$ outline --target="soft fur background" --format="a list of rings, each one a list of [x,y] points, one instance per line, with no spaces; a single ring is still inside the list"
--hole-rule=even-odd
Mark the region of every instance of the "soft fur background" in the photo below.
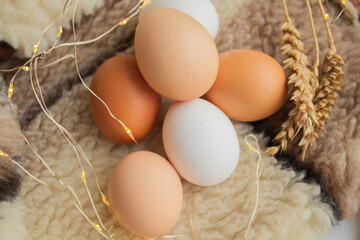
[[[266,157],[264,161],[264,171],[261,180],[261,192],[259,208],[248,239],[301,239],[305,240],[316,239],[320,236],[327,234],[331,224],[332,213],[328,206],[320,201],[320,188],[315,184],[301,183],[303,176],[295,173],[289,169],[282,169],[274,157]],[[185,194],[184,198],[189,207],[194,224],[194,228],[199,230],[198,235],[199,239],[237,239],[242,238],[253,209],[256,193],[255,176],[257,155],[248,150],[243,140],[245,135],[251,133],[251,126],[243,123],[235,123],[241,146],[241,154],[239,164],[235,172],[230,179],[219,185],[212,187],[199,187],[183,181]],[[85,223],[83,218],[70,201],[65,201],[63,197],[25,177],[21,194],[25,206],[27,228],[31,239],[99,239],[99,235],[94,232],[91,225]],[[109,141],[101,134],[94,124],[89,111],[88,98],[88,93],[80,83],[65,93],[59,101],[50,109],[63,126],[72,132],[86,152],[100,177],[100,186],[106,191],[107,182],[113,167],[120,158],[133,151],[138,150],[136,146],[120,146]],[[66,182],[72,184],[83,201],[87,213],[94,219],[80,176],[81,171],[78,165],[72,150],[56,131],[56,127],[48,120],[44,114],[39,114],[30,124],[26,132],[36,148],[54,169]],[[148,138],[142,142],[146,149],[163,154],[161,138],[161,130],[162,120],[170,103],[165,100],[160,119],[156,127]],[[42,167],[39,161],[30,154],[26,156],[28,168],[44,181],[53,181],[47,170]],[[96,203],[107,226],[114,224],[113,219],[102,203],[93,182],[88,174],[88,179]],[[184,210],[177,224],[170,234],[181,234],[190,232],[187,212]],[[263,150],[265,142],[263,136],[258,135]],[[224,218],[229,213],[230,217]]]
[[[18,194],[22,178],[20,172],[15,167],[13,163],[4,158],[0,158],[0,239],[8,240],[23,239],[27,238],[27,231],[25,225],[23,202],[22,198],[15,198]],[[0,149],[12,156],[15,160],[20,160],[19,155],[21,155],[24,144],[24,142],[20,134],[18,133],[16,125],[13,120],[9,109],[7,105],[7,95],[5,95],[5,85],[1,76],[0,77],[0,145]],[[16,106],[12,105],[12,106],[16,112]]]
[[[5,85],[1,76],[0,77],[0,137],[0,149],[12,156],[18,159],[18,156],[22,154],[22,150],[24,145],[22,136],[18,133],[16,125],[12,117],[7,101],[7,95],[5,95]],[[8,201],[17,196],[19,188],[21,181],[21,176],[16,170],[12,162],[8,161],[4,158],[0,158],[0,202],[4,201]],[[16,113],[16,106],[12,104],[13,109]],[[0,214],[1,217],[1,211]]]
[[[48,25],[54,21],[56,22],[47,32],[42,39],[38,50],[49,48],[48,47],[55,42],[59,24],[62,19],[58,19],[62,12],[66,0],[58,0],[54,1],[50,0],[20,0],[14,1],[0,0],[0,39],[10,44],[14,48],[18,50],[17,53],[20,56],[31,57],[34,45],[39,39],[42,32]],[[91,14],[98,8],[103,5],[103,0],[81,0],[78,5],[76,22],[79,22],[82,16]],[[64,28],[68,29],[70,26],[70,21],[72,18],[72,7],[65,15],[63,21]]]
[[[331,195],[321,195],[320,187],[310,178],[303,182],[303,175],[280,165],[276,159],[271,157],[264,158],[264,173],[261,180],[261,192],[259,208],[248,239],[316,239],[327,234],[331,224],[332,216],[329,205],[320,201],[330,199],[333,208],[341,207],[339,216],[351,217],[358,210],[359,192],[359,184],[355,178],[359,164],[358,153],[347,146],[357,146],[338,137],[339,133],[353,141],[358,139],[356,122],[358,118],[357,105],[359,73],[354,64],[358,63],[358,29],[343,17],[333,25],[336,43],[347,64],[345,68],[346,77],[342,96],[337,103],[342,117],[350,120],[340,121],[334,128],[327,128],[315,150],[309,154],[306,161],[308,165],[297,165],[301,169],[307,168],[317,176],[325,190],[335,196],[337,201],[333,203]],[[249,151],[243,141],[244,136],[253,130],[249,124],[234,122],[239,136],[242,152],[238,167],[232,177],[221,185],[209,188],[201,188],[184,182],[185,199],[188,205],[200,239],[229,239],[242,236],[252,213],[255,196],[255,179],[256,155]],[[78,81],[73,60],[63,62],[54,68],[39,70],[39,76],[46,101],[57,120],[73,133],[93,163],[100,178],[101,186],[105,191],[108,177],[114,164],[124,155],[137,149],[133,146],[121,146],[111,143],[102,136],[92,121],[88,105],[88,94]],[[27,229],[28,239],[98,239],[99,236],[68,201],[25,176],[20,196],[21,200],[0,205],[0,214],[3,218],[0,222],[0,232],[5,232],[6,239],[23,239]],[[213,0],[219,13],[221,25],[216,43],[220,52],[235,48],[253,48],[271,55],[280,62],[281,33],[280,28],[283,21],[283,12],[280,0],[260,1]],[[80,196],[89,215],[94,219],[81,182],[79,169],[71,149],[40,110],[29,88],[28,73],[22,72],[15,84],[14,101],[17,105],[18,117],[25,132],[34,146],[64,180],[73,185]],[[133,54],[132,40],[136,21],[132,20],[129,25],[118,29],[108,37],[89,47],[78,48],[81,74],[89,81],[96,68],[106,59],[119,54]],[[135,1],[124,0],[120,1],[107,1],[91,16],[83,19],[77,29],[79,39],[89,39],[97,36],[118,22],[121,16],[134,5]],[[303,34],[310,56],[314,50],[304,0],[291,0],[289,4],[289,10],[295,24]],[[11,134],[17,144],[5,143],[2,149],[15,152],[22,158],[16,158],[34,174],[46,181],[52,181],[49,174],[28,149],[22,154],[20,149],[15,151],[10,148],[22,145],[22,139]],[[162,115],[157,126],[151,134],[143,143],[149,149],[163,154],[161,139],[161,121],[169,104],[165,101]],[[314,5],[313,9],[323,56],[326,49],[326,34],[323,28],[318,9]],[[172,233],[189,233],[189,225],[186,212],[184,211]],[[96,191],[92,189],[98,207],[108,226],[114,223],[108,212],[102,205]],[[286,111],[286,106],[283,111],[273,119],[257,125],[258,129],[272,129]],[[68,53],[72,53],[74,49],[66,48],[56,51],[43,62],[51,62]],[[326,139],[330,139],[339,146],[336,153],[329,151],[330,146]],[[72,42],[72,34],[65,30],[61,41]],[[257,134],[263,151],[269,139]],[[326,163],[334,168],[324,168],[318,159],[322,153],[322,159],[330,159]],[[12,218],[7,210],[12,207],[18,212]],[[6,113],[0,121],[6,123],[12,119]],[[22,61],[14,59],[7,67],[17,65]],[[289,152],[291,162],[296,162],[293,152]],[[339,116],[334,108],[333,124]],[[345,97],[345,103],[353,103],[344,107],[340,100]],[[348,135],[349,123],[353,124],[352,132]],[[352,175],[337,186],[337,181]],[[338,159],[345,168],[337,168]],[[5,76],[6,83],[10,80],[11,74]],[[13,176],[18,176],[15,170],[11,170]],[[6,235],[12,225],[13,231]],[[14,127],[8,132],[15,133]],[[227,219],[222,218],[233,212]],[[332,5],[334,12],[339,10]],[[332,180],[331,175],[338,177]],[[8,111],[2,107],[1,111]],[[26,222],[26,227],[21,222]]]

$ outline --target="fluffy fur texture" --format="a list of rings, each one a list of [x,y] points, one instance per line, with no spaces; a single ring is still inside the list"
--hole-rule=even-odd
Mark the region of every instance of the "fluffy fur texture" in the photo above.
[[[9,108],[8,109],[7,97],[5,94],[5,88],[3,80],[0,75],[0,137],[0,149],[10,155],[14,156],[21,154],[23,145],[23,140],[17,129],[16,125],[13,121]],[[15,169],[13,163],[4,158],[0,158],[0,202],[6,200],[10,200],[16,196],[18,192],[20,186],[21,180],[21,176]],[[15,111],[17,106],[12,105]],[[0,213],[1,216],[1,210]]]
[[[283,239],[311,240],[327,234],[330,228],[332,213],[328,206],[320,201],[320,187],[315,184],[302,182],[303,174],[295,174],[291,169],[283,169],[274,157],[265,157],[264,162],[264,171],[260,181],[261,187],[260,204],[253,224],[248,239],[276,240]],[[244,135],[251,133],[251,125],[236,122],[235,126],[240,139],[241,155],[238,167],[233,175],[225,183],[212,187],[199,187],[183,181],[185,195],[184,199],[189,208],[197,235],[201,239],[239,239],[243,237],[254,206],[256,191],[255,175],[257,160],[257,155],[249,150],[244,142]],[[26,218],[27,228],[31,239],[99,239],[100,237],[84,219],[71,203],[58,194],[36,183],[26,176],[23,186],[22,196],[26,211]],[[107,140],[94,125],[88,105],[88,93],[80,83],[66,93],[62,97],[51,109],[52,113],[57,116],[60,123],[74,134],[92,162],[100,178],[100,185],[105,192],[108,180],[113,167],[119,159],[128,153],[138,149],[134,146],[117,145]],[[92,213],[80,176],[81,171],[71,148],[56,130],[55,126],[48,120],[44,114],[39,114],[29,126],[26,132],[42,156],[46,158],[56,173],[62,176],[66,183],[71,183],[78,193],[86,211],[94,222],[98,222]],[[170,103],[166,100],[163,105],[161,116],[157,125],[150,135],[143,142],[146,149],[163,154],[161,134],[162,120]],[[107,225],[114,224],[114,220],[102,203],[89,172],[87,178],[97,206]],[[30,153],[27,157],[27,168],[43,180],[53,182],[48,172]],[[182,234],[190,232],[188,216],[184,208],[178,223],[170,234]],[[258,135],[261,145],[263,150],[266,142],[262,135]],[[228,218],[223,217],[230,214]]]
[[[136,21],[132,20],[127,26],[117,29],[110,35],[90,47],[78,47],[78,61],[81,63],[79,67],[82,75],[86,76],[93,73],[98,66],[108,58],[114,55],[114,52],[123,50],[132,45],[132,40]],[[87,18],[80,22],[77,28],[77,41],[95,38],[113,26],[118,23],[120,17],[125,15],[127,11],[133,7],[136,1],[125,0],[123,1],[116,0],[112,1],[107,1],[102,8],[97,11],[92,18]],[[73,85],[77,83],[78,79],[75,66],[73,59],[68,59],[60,63],[54,68],[40,70],[38,74],[40,83],[42,86],[42,90],[45,94],[45,101],[50,105],[59,98],[64,90],[68,90]],[[20,124],[25,127],[30,120],[41,110],[34,96],[32,91],[29,91],[29,76],[28,72],[22,72],[16,80],[17,91],[23,94],[14,94],[13,99],[18,108],[19,118]],[[49,56],[47,56],[44,62],[50,63],[59,59],[59,58],[68,54],[73,54],[73,48],[61,48],[56,50]],[[73,36],[71,32],[62,34],[61,42],[73,42]],[[17,66],[23,62],[14,60],[8,67]],[[6,79],[12,78],[12,74],[7,74]]]
[[[25,223],[24,210],[24,206],[21,199],[17,199],[12,202],[4,202],[0,203],[0,239],[9,240],[24,240],[28,238],[28,235]]]
[[[33,51],[33,47],[35,43],[39,41],[39,37],[44,29],[54,21],[58,22],[52,26],[44,36],[40,44],[39,50],[45,49],[55,42],[59,22],[58,18],[62,13],[66,0],[29,0],[12,1],[0,0],[0,41],[2,40],[10,44],[13,48],[18,49],[19,56],[31,57]],[[83,15],[87,15],[92,13],[103,4],[103,0],[79,0],[77,11],[77,16],[76,23],[80,20]],[[70,22],[72,18],[71,9],[64,17],[63,24],[65,28],[69,28]]]
[[[326,234],[330,226],[332,215],[326,204],[320,202],[320,189],[316,184],[302,182],[303,176],[289,169],[283,169],[274,158],[265,158],[264,173],[261,180],[261,199],[259,208],[248,239],[316,239],[320,236]],[[242,155],[238,168],[232,177],[221,185],[210,188],[200,188],[184,182],[185,199],[189,206],[200,239],[230,239],[238,233],[242,236],[252,212],[255,195],[255,177],[256,155],[248,151],[243,141],[243,136],[252,131],[248,124],[235,123],[241,142]],[[73,60],[66,60],[54,68],[39,70],[39,76],[46,101],[58,121],[72,132],[92,161],[99,175],[102,187],[105,191],[109,175],[114,164],[123,156],[137,148],[130,146],[121,146],[111,143],[102,136],[92,121],[88,106],[88,94],[78,83]],[[281,31],[280,27],[283,22],[282,2],[276,0],[266,1],[254,0],[250,2],[231,0],[213,0],[220,15],[220,30],[216,42],[220,52],[235,48],[251,48],[263,51],[281,61]],[[98,239],[99,235],[89,226],[71,204],[62,197],[26,177],[23,185],[21,194],[25,206],[26,222],[30,239]],[[86,199],[85,192],[81,184],[79,168],[70,148],[40,111],[29,87],[28,73],[23,72],[16,81],[15,86],[14,100],[18,107],[18,115],[21,123],[35,148],[47,159],[58,175],[64,177],[65,181],[74,185],[82,200]],[[133,54],[132,41],[136,21],[132,20],[127,27],[118,29],[109,36],[91,47],[78,48],[80,69],[83,76],[89,76],[88,82],[96,69],[104,60],[117,54]],[[107,2],[91,17],[82,20],[78,28],[78,39],[89,39],[95,37],[118,22],[119,18],[134,5],[134,1],[124,0]],[[291,0],[289,4],[290,14],[304,36],[304,41],[312,53],[312,35],[307,20],[305,4],[302,0]],[[358,33],[342,18],[334,25],[337,45],[342,33],[347,45],[338,51],[350,61],[354,53],[352,46],[356,46],[356,42],[349,42]],[[24,155],[24,164],[32,173],[46,181],[51,179],[37,159],[29,152]],[[148,149],[163,154],[159,122],[158,126],[144,142]],[[356,84],[356,69],[345,68],[345,74],[353,74],[354,78],[353,82],[345,82],[343,86],[348,85],[348,90],[343,92],[355,106],[355,93],[350,91]],[[189,233],[189,225],[185,209],[173,233]],[[63,48],[46,58],[45,62],[52,62],[60,57],[73,52],[72,48]],[[108,212],[100,203],[99,197],[92,188],[94,196],[107,225],[113,224]],[[315,23],[319,32],[322,50],[326,42],[326,36],[318,16]],[[332,136],[344,133],[343,129],[349,126],[348,122],[340,122],[341,129],[328,134]],[[343,181],[344,189],[356,189],[359,185],[355,180],[350,183]],[[73,36],[69,33],[64,33],[62,41],[71,42]],[[264,150],[266,140],[262,135],[257,135]],[[200,229],[218,224],[218,230]],[[354,153],[345,149],[340,149],[343,156]],[[83,203],[87,213],[91,212],[88,201]],[[227,220],[221,218],[231,212],[236,212]],[[356,194],[345,197],[357,202]],[[352,169],[353,165],[344,157],[344,161]],[[340,177],[350,174],[341,171]],[[353,60],[354,65],[358,59],[356,55]],[[329,154],[325,148],[321,154]],[[333,156],[333,165],[338,156]],[[333,175],[336,169],[326,174]],[[320,170],[315,174],[323,176]],[[314,14],[319,14],[314,6]],[[278,123],[276,118],[271,124]],[[339,202],[346,201],[338,197]],[[330,191],[329,185],[324,186]],[[14,61],[12,65],[20,64]],[[163,108],[162,118],[165,112]]]

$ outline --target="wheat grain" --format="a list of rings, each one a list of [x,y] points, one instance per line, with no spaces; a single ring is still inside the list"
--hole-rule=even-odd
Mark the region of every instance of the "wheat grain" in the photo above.
[[[328,41],[329,49],[326,55],[324,60],[322,74],[319,88],[317,92],[314,100],[316,111],[318,115],[319,123],[314,129],[315,137],[310,141],[314,142],[316,138],[320,133],[324,129],[326,120],[328,120],[332,107],[334,106],[337,95],[341,90],[341,86],[343,82],[343,78],[344,74],[342,69],[344,62],[341,56],[337,54],[334,42],[329,24],[325,17],[325,12],[321,1],[318,0],[318,4],[322,14],[323,19],[326,29],[328,36]]]
[[[285,0],[282,0],[285,18],[285,23],[282,25],[283,41],[282,53],[286,58],[283,63],[285,69],[289,69],[291,74],[288,81],[290,87],[291,99],[294,104],[294,108],[288,113],[288,118],[282,125],[280,131],[273,140],[277,145],[267,148],[266,153],[270,155],[274,155],[282,151],[286,150],[289,141],[293,141],[297,136],[298,146],[302,148],[302,159],[304,159],[307,149],[314,144],[320,133],[324,129],[325,123],[335,103],[335,99],[338,93],[341,89],[344,75],[342,69],[344,63],[340,55],[337,54],[329,24],[325,16],[325,12],[321,0],[317,0],[321,12],[328,36],[328,40],[329,50],[325,57],[320,84],[318,80],[319,52],[316,34],[309,0],[306,0],[315,44],[315,62],[310,72],[311,64],[308,58],[304,53],[306,48],[301,40],[300,33],[292,24],[287,8]]]
[[[299,145],[305,148],[312,142],[307,141],[312,138],[314,126],[318,124],[317,117],[313,103],[315,92],[314,73],[309,70],[310,62],[308,58],[304,53],[305,47],[301,39],[300,33],[292,24],[288,19],[282,26],[283,37],[282,41],[284,45],[281,49],[283,50],[282,55],[286,55],[286,59],[284,61],[284,68],[290,70],[291,74],[288,81],[292,95],[291,100],[296,106],[289,112],[287,121],[282,124],[280,131],[273,140],[279,144],[266,150],[266,153],[270,155],[274,155],[280,151],[285,151],[289,140],[293,140],[300,131],[302,136]]]
[[[315,102],[316,109],[318,114],[319,122],[319,126],[314,130],[319,134],[324,128],[326,120],[328,120],[331,110],[335,103],[335,99],[339,91],[341,91],[341,86],[343,82],[343,75],[342,67],[344,63],[341,57],[331,48],[326,55],[323,67],[323,75],[320,84],[319,90],[316,95]]]

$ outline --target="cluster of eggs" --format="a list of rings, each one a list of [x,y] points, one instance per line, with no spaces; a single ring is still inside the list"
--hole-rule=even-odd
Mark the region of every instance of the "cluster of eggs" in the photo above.
[[[217,34],[219,23],[216,10],[209,0],[153,0],[147,2],[141,12],[135,35],[135,56],[116,56],[103,63],[97,70],[90,87],[108,106],[114,115],[123,122],[131,131],[136,140],[141,140],[150,132],[157,120],[161,106],[161,96],[177,101],[170,108],[165,117],[162,131],[164,148],[169,161],[157,154],[147,151],[134,152],[121,159],[115,167],[109,181],[108,190],[110,204],[117,221],[134,234],[148,237],[156,237],[166,234],[176,222],[181,212],[183,197],[182,186],[179,175],[191,183],[203,186],[210,186],[221,183],[229,177],[237,166],[239,157],[239,144],[236,132],[229,118],[242,121],[255,121],[268,117],[279,109],[285,100],[287,92],[285,73],[279,64],[270,56],[254,50],[230,50],[219,55],[214,40]],[[93,117],[101,132],[111,140],[118,143],[128,144],[133,142],[120,124],[110,116],[103,103],[91,94],[90,104]]]

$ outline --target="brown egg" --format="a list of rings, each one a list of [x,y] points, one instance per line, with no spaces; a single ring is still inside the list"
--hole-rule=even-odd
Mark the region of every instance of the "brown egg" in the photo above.
[[[132,132],[137,141],[143,139],[151,130],[155,124],[159,114],[161,105],[161,96],[151,89],[144,80],[138,69],[135,57],[131,56],[116,56],[106,61],[97,69],[90,86],[91,90],[97,94],[108,106],[114,115],[126,125]],[[119,122],[112,118],[103,104],[97,98],[90,94],[90,105],[93,118],[96,124],[103,134],[111,140],[118,143],[124,143],[128,144],[133,142]]]
[[[206,93],[205,98],[217,106],[231,118],[240,121],[256,121],[268,117],[278,111],[285,101],[287,94],[287,82],[285,72],[279,63],[271,57],[261,52],[248,49],[242,50],[231,50],[220,54],[220,64],[217,78],[211,89]]]
[[[182,184],[176,171],[170,163],[160,155],[146,151],[138,151],[130,154],[121,159],[115,167],[111,175],[108,186],[109,202],[114,215],[121,225],[131,232],[144,237],[157,237],[166,234],[175,224],[181,212],[183,200],[183,193]]]
[[[208,91],[215,81],[218,69],[219,58],[216,46],[211,36],[205,28],[198,22],[188,15],[180,11],[169,8],[161,7],[149,11],[143,15],[137,27],[135,35],[135,52],[137,61],[141,72],[147,82],[155,91],[168,98],[181,101],[191,100],[201,96]]]

